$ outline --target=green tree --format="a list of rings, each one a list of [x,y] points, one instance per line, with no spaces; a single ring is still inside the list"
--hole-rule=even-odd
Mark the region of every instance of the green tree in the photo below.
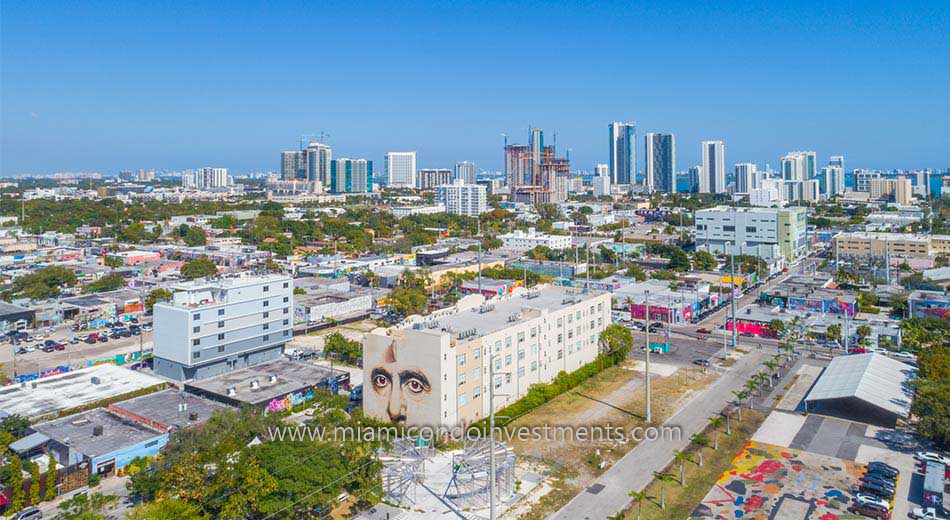
[[[123,259],[119,257],[110,255],[106,255],[104,258],[103,263],[106,267],[116,268],[121,267],[125,264]]]
[[[115,495],[106,495],[97,492],[91,495],[81,494],[76,494],[71,498],[59,504],[58,507],[61,511],[55,518],[58,520],[100,520],[105,518],[105,513],[118,502],[119,497]]]
[[[919,374],[918,375],[921,379],[935,381],[950,381],[950,345],[945,344],[928,348],[919,353],[917,361]]]
[[[48,454],[49,459],[47,472],[46,475],[46,481],[45,500],[53,500],[56,496],[57,474],[57,462],[51,450]]]
[[[206,233],[200,227],[191,227],[182,238],[186,245],[193,247],[206,245],[207,241]]]
[[[950,380],[933,380],[927,379],[917,383],[917,396],[912,405],[912,413],[917,419],[916,427],[918,434],[939,444],[943,447],[950,446]]]
[[[425,289],[417,286],[411,286],[404,285],[393,288],[387,297],[390,307],[394,313],[405,317],[415,314],[423,314],[428,308],[428,296]]]
[[[715,257],[707,251],[698,250],[693,253],[693,266],[695,270],[708,271],[715,270],[718,264]]]
[[[723,424],[724,420],[722,416],[717,415],[709,418],[708,420],[709,426],[714,432],[713,447],[714,450],[718,450],[719,430]]]
[[[685,463],[690,460],[688,454],[678,450],[674,450],[674,461],[679,464],[680,468],[680,484],[685,487],[686,483],[685,476]]]
[[[22,473],[23,469],[22,462],[18,456],[14,455],[8,456],[9,462],[7,486],[11,488],[10,507],[11,511],[18,511],[24,507],[25,503],[25,494],[23,488],[23,480]]]
[[[217,274],[217,268],[216,264],[205,256],[186,262],[179,270],[182,277],[188,280],[211,276]]]
[[[337,331],[325,336],[324,351],[335,355],[344,362],[356,365],[362,358],[362,344],[358,341],[348,339]]]
[[[17,414],[12,414],[0,420],[0,430],[11,434],[15,438],[23,437],[26,433],[30,425],[30,421],[24,416]]]
[[[129,520],[165,520],[170,519],[193,520],[208,520],[210,517],[202,511],[200,505],[186,502],[173,498],[165,499],[143,503],[129,511],[126,517]]]
[[[840,324],[832,324],[828,326],[825,334],[826,340],[831,341],[840,341],[841,337],[841,332],[842,330]]]
[[[855,332],[862,341],[867,338],[872,334],[872,330],[870,326],[866,325],[861,325],[856,328]]]
[[[669,269],[674,271],[685,272],[690,270],[690,261],[685,251],[678,247],[674,247],[670,253],[670,261],[668,265]]]
[[[145,306],[146,310],[151,310],[156,303],[170,300],[173,296],[172,291],[161,287],[159,287],[150,291],[145,300]]]
[[[642,517],[642,504],[648,497],[645,491],[632,491],[627,494],[638,506],[637,513],[637,520],[640,520]]]
[[[30,463],[30,505],[37,505],[40,501],[40,497],[41,477],[39,465],[35,463]]]
[[[108,274],[89,284],[83,288],[83,293],[94,293],[111,291],[119,289],[127,285],[126,280],[121,276],[117,274]]]
[[[699,468],[703,466],[703,449],[709,445],[708,439],[705,435],[701,433],[696,433],[691,438],[692,444],[697,447],[698,464]]]
[[[627,269],[625,273],[626,276],[634,278],[638,281],[643,281],[647,279],[647,274],[639,264],[631,264]]]
[[[785,331],[785,322],[779,319],[774,319],[769,321],[768,326],[769,331],[774,335],[779,335]]]
[[[611,324],[604,329],[600,334],[599,339],[599,343],[603,354],[610,356],[614,365],[619,364],[624,361],[632,348],[633,344],[633,339],[631,331],[627,328],[618,324]]]
[[[32,299],[43,299],[55,297],[59,294],[62,288],[74,286],[77,282],[75,274],[71,269],[63,266],[49,266],[15,278],[12,285],[13,292],[21,296]]]

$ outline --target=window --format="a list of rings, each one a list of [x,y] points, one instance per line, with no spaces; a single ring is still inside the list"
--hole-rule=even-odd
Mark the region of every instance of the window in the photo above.
[[[224,352],[224,346],[219,346],[218,345],[217,350],[219,353]]]
[[[225,309],[219,309],[217,312],[218,316],[223,316],[225,313]]]
[[[557,336],[557,342],[558,344],[562,343],[563,339],[563,334],[561,333],[560,332]]]
[[[472,395],[473,399],[478,398],[481,394],[481,388],[480,386],[476,386],[472,391]]]
[[[265,300],[264,302],[263,300],[263,307],[268,307],[269,305],[269,301]]]
[[[518,368],[518,376],[520,377],[524,377],[525,375],[525,366],[524,368],[523,366]]]
[[[500,388],[502,384],[502,378],[500,377],[496,377],[494,384],[495,388]]]
[[[506,348],[510,348],[512,344],[512,338],[509,336],[505,338],[505,346]]]
[[[532,361],[531,366],[531,371],[533,372],[537,370],[537,363],[536,361]]]
[[[506,374],[505,375],[505,383],[510,383],[511,381],[511,375],[512,374],[508,373]]]
[[[479,359],[480,357],[480,348],[476,348],[473,353],[473,358],[475,359]]]
[[[755,233],[756,231],[756,227],[752,226],[746,226],[746,232],[751,233]]]
[[[199,333],[200,331],[200,326],[197,326],[193,327],[193,333]]]
[[[284,331],[283,332],[283,336],[285,337],[289,336],[289,332],[290,331],[286,330]]]
[[[530,336],[531,338],[535,338],[537,335],[537,329],[536,327],[532,327],[530,330]]]
[[[563,318],[558,318],[557,321],[557,327],[562,327],[563,325]]]
[[[525,352],[523,349],[518,351],[518,359],[520,360],[524,360],[525,358]]]
[[[480,368],[477,367],[472,370],[472,375],[473,381],[477,381],[480,378],[481,372]]]
[[[457,361],[459,366],[464,366],[466,363],[466,354],[461,354],[457,356]]]
[[[284,282],[283,284],[283,288],[289,288],[289,282]]]
[[[501,341],[499,340],[495,342],[494,346],[494,350],[496,353],[501,351]]]
[[[263,330],[269,330],[269,324],[265,323],[264,325],[263,323]]]
[[[269,292],[269,286],[264,285],[266,286],[263,287],[263,291],[265,292]]]
[[[512,361],[512,356],[509,354],[505,356],[505,365],[507,366],[511,365]]]
[[[217,336],[218,340],[224,340],[225,336],[225,334],[221,333],[220,332]]]
[[[284,319],[282,323],[282,324],[286,326],[287,325],[289,324],[289,320],[285,319]]]
[[[269,316],[269,312],[263,312],[263,318],[268,318]]]
[[[559,359],[559,360],[563,358],[563,350],[561,349],[560,348],[557,352],[557,359]]]
[[[465,374],[464,372],[459,374],[458,379],[458,385],[460,386],[464,385],[467,381],[466,372]]]
[[[193,359],[197,359],[200,358],[200,351],[198,352],[194,352],[193,355]]]
[[[283,314],[288,314],[289,312],[289,308],[284,308],[283,310]]]
[[[193,321],[197,321],[200,320],[200,313],[197,313],[193,315]]]
[[[200,339],[194,339],[193,342],[193,346],[199,346],[200,344]]]
[[[224,328],[224,321],[219,321],[218,324],[218,328]]]
[[[518,343],[523,343],[525,340],[525,334],[523,331],[518,333],[517,338]]]
[[[735,226],[734,225],[732,226],[723,226],[723,231],[732,232],[736,231],[735,230]]]
[[[269,341],[269,335],[264,335],[263,337],[263,341]]]
[[[501,369],[502,368],[501,363],[502,362],[501,358],[496,358],[495,361],[495,369],[496,371]]]
[[[463,393],[458,396],[459,406],[463,406],[467,403],[467,399],[466,394]]]
[[[288,303],[289,301],[289,297],[284,297],[283,299],[283,303]]]

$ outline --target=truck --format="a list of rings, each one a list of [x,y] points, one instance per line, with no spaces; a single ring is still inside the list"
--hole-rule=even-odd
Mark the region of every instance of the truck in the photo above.
[[[927,508],[914,508],[909,514],[910,517],[915,519],[932,520],[945,520],[950,518],[947,511],[941,507],[937,508],[929,507]]]
[[[925,470],[923,488],[923,505],[928,509],[942,510],[946,467],[942,462],[932,461],[926,461],[923,465]]]

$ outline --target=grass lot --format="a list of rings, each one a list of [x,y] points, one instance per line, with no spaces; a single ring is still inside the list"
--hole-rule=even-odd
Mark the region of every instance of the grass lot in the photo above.
[[[690,462],[685,462],[685,472],[686,486],[682,487],[679,482],[680,470],[679,463],[674,462],[663,472],[674,480],[662,482],[655,480],[645,489],[648,498],[642,504],[642,519],[647,520],[663,520],[673,518],[681,519],[688,518],[692,511],[702,500],[724,471],[731,467],[733,461],[764,420],[768,413],[744,409],[742,423],[737,423],[733,418],[731,435],[725,435],[725,425],[720,429],[719,450],[713,450],[711,446],[714,434],[711,430],[706,432],[711,445],[703,450],[703,467],[699,467],[695,450],[690,450]],[[625,518],[636,519],[638,504],[633,504],[625,513]],[[661,486],[664,490],[666,509],[660,509]]]
[[[527,427],[545,425],[608,425],[627,429],[644,425],[642,417],[645,399],[644,377],[642,373],[631,370],[627,365],[608,369],[569,392],[563,394],[514,422],[511,427]],[[541,442],[513,440],[509,442],[519,456],[533,458],[555,469],[550,473],[553,490],[539,500],[521,519],[544,518],[562,506],[612,464],[635,446],[635,442],[575,442],[571,440]],[[659,424],[675,413],[689,397],[712,382],[716,376],[711,373],[703,374],[696,370],[680,370],[668,377],[654,377],[652,389],[654,423]]]

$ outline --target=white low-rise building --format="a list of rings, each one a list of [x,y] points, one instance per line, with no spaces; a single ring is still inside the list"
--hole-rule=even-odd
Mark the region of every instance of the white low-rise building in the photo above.
[[[567,235],[556,235],[541,233],[537,232],[535,228],[529,228],[527,232],[520,230],[516,230],[507,234],[501,235],[497,238],[502,239],[503,247],[509,249],[527,251],[539,246],[543,246],[553,249],[567,249],[571,247],[571,237]]]

